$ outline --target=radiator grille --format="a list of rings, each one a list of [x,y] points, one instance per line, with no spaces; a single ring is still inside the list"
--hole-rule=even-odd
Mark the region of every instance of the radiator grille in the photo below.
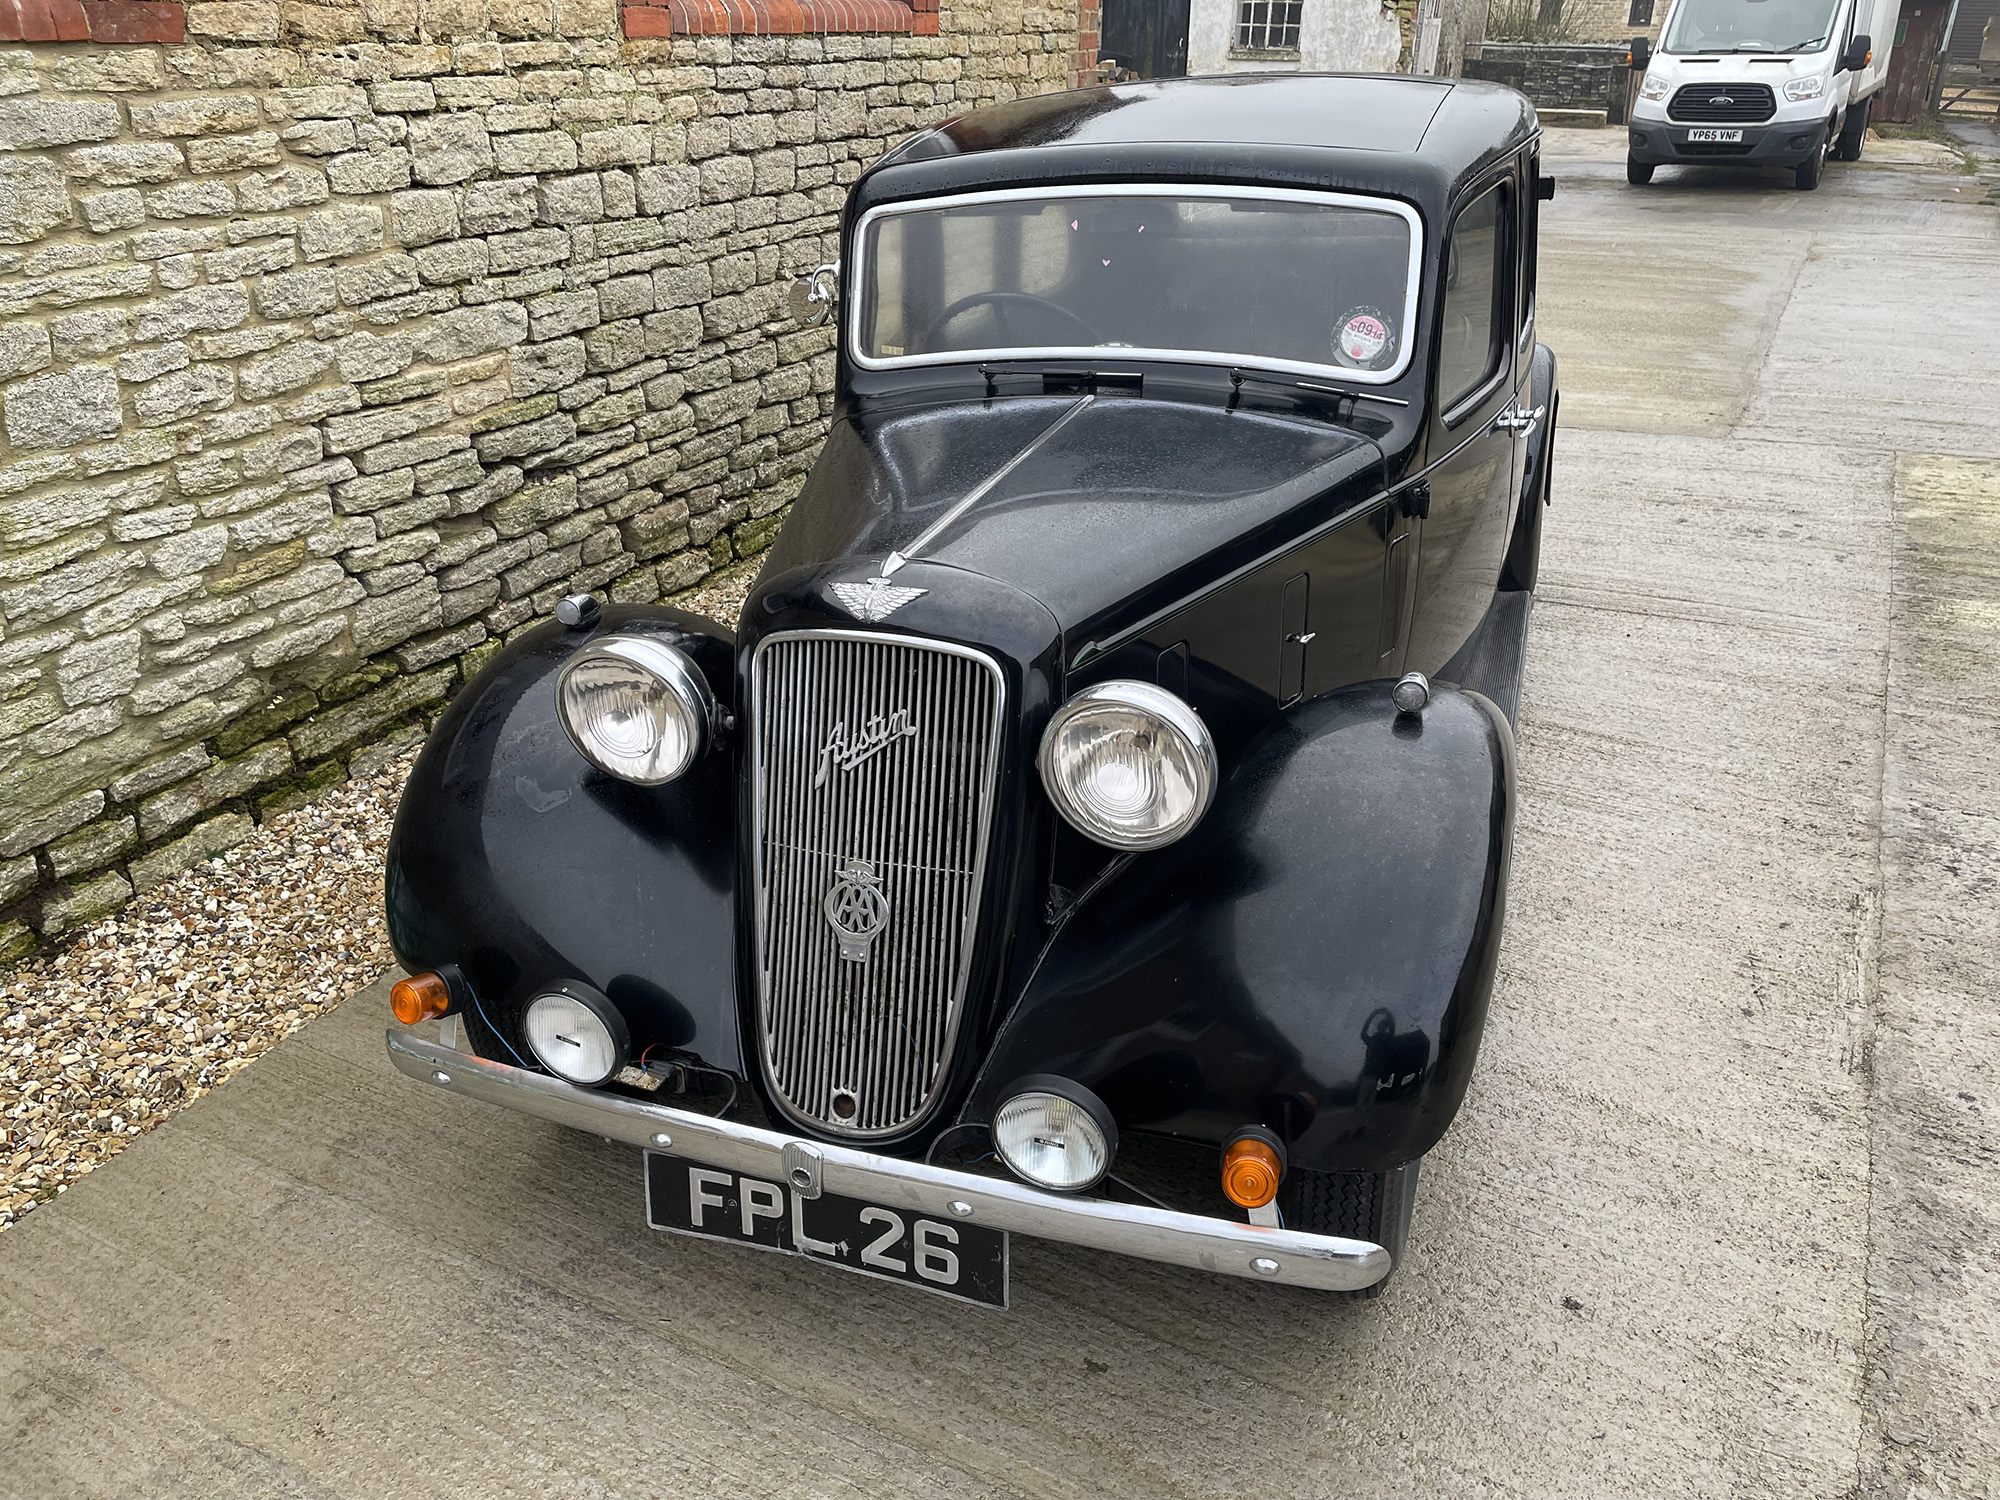
[[[1674,94],[1668,109],[1669,119],[1683,123],[1758,123],[1771,119],[1775,113],[1775,97],[1770,86],[1763,84],[1685,84]]]
[[[752,673],[760,1049],[766,1078],[781,1104],[796,1117],[836,1134],[863,1137],[894,1134],[921,1121],[943,1085],[965,999],[997,769],[1002,687],[997,666],[980,655],[928,642],[856,632],[815,631],[769,636],[757,648]]]

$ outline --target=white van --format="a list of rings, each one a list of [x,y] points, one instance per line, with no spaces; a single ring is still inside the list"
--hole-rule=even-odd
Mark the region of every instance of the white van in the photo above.
[[[1629,123],[1628,181],[1647,184],[1659,164],[1791,167],[1799,189],[1816,188],[1827,156],[1850,161],[1860,157],[1873,101],[1885,84],[1899,0],[1673,0],[1656,49],[1635,38],[1632,61],[1645,74]]]

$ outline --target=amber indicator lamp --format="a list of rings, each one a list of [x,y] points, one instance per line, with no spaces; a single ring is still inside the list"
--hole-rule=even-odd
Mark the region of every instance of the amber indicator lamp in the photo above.
[[[396,1020],[405,1025],[415,1025],[425,1020],[441,1018],[448,1013],[451,1003],[449,988],[445,979],[435,972],[423,972],[398,981],[391,989],[391,1007]]]
[[[1284,1174],[1284,1163],[1278,1147],[1260,1135],[1245,1134],[1232,1141],[1225,1150],[1222,1171],[1222,1189],[1232,1202],[1247,1210],[1268,1205],[1276,1196]]]

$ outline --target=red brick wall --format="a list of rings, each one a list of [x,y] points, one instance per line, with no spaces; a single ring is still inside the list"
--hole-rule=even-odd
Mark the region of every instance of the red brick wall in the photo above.
[[[859,33],[935,36],[939,31],[938,0],[800,0],[639,0],[623,7],[625,35],[631,39],[697,35],[805,35]]]
[[[107,44],[179,43],[185,39],[185,9],[180,0],[0,0],[0,42],[94,41]]]

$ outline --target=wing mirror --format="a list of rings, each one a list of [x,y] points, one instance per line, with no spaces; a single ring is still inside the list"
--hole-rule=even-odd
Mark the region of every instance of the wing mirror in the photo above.
[[[793,319],[808,327],[822,326],[831,318],[835,310],[838,291],[839,263],[821,264],[792,284],[787,295],[787,311]]]
[[[1839,71],[1860,72],[1867,67],[1872,58],[1872,38],[1867,34],[1857,34],[1852,39],[1839,64]]]
[[[1629,44],[1627,59],[1628,66],[1634,71],[1642,72],[1649,66],[1653,53],[1652,43],[1648,38],[1642,36],[1632,38]]]

